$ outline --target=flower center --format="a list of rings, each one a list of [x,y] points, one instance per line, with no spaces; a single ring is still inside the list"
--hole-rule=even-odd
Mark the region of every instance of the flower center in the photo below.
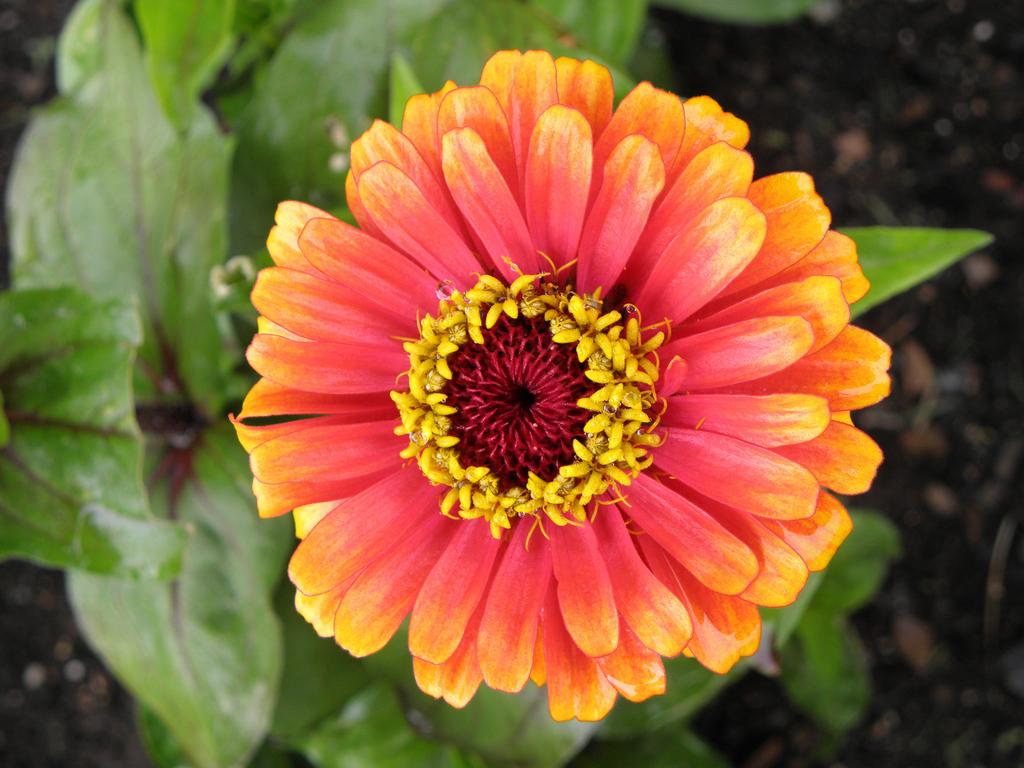
[[[490,467],[503,489],[526,485],[531,472],[544,479],[556,476],[560,467],[573,461],[572,439],[582,436],[590,413],[577,405],[577,401],[590,393],[594,386],[584,377],[585,370],[569,346],[556,344],[543,317],[513,319],[503,318],[488,332],[486,343],[465,345],[448,359],[453,376],[445,390],[448,396],[446,403],[458,410],[452,417],[451,433],[459,438],[459,453],[466,463]]]
[[[611,488],[627,484],[651,463],[650,448],[658,445],[655,383],[659,372],[655,353],[666,334],[642,329],[634,308],[625,322],[621,311],[603,312],[600,291],[585,296],[540,280],[544,275],[524,275],[507,285],[485,274],[472,289],[441,299],[437,315],[420,320],[420,338],[406,340],[404,347],[410,356],[408,392],[391,392],[402,421],[395,433],[409,435],[410,443],[401,456],[416,459],[424,474],[432,483],[450,487],[440,504],[443,514],[469,519],[485,517],[495,538],[511,526],[511,519],[531,515],[539,522],[546,518],[559,525],[585,522],[589,506]]]

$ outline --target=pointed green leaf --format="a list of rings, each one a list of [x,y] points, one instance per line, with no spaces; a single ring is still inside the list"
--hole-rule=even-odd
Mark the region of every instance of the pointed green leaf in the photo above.
[[[130,375],[140,332],[137,314],[129,301],[97,302],[74,290],[20,290],[0,294],[0,401],[9,433],[0,442],[0,556],[21,556],[52,566],[77,568],[132,577],[170,577],[179,570],[187,535],[182,527],[151,517],[141,482],[141,440],[135,420]]]
[[[898,294],[921,283],[962,258],[992,243],[992,235],[978,230],[901,227],[860,227],[841,230],[856,241],[861,266],[872,285],[869,293],[851,308],[854,317]]]
[[[281,670],[281,631],[270,598],[293,540],[288,520],[259,520],[255,512],[246,457],[228,428],[208,428],[190,449],[178,449],[153,459],[153,472],[162,478],[150,493],[156,513],[187,522],[196,530],[187,550],[181,575],[170,584],[140,583],[73,573],[68,586],[78,622],[89,642],[132,694],[162,722],[196,767],[244,766],[261,742],[270,724]]]
[[[145,71],[136,33],[116,0],[87,0],[65,29],[61,41],[64,95],[40,112],[28,128],[17,153],[7,197],[14,284],[20,287],[74,285],[98,298],[138,296],[145,330],[135,394],[140,401],[187,395],[209,414],[219,413],[223,403],[224,358],[210,294],[209,272],[225,256],[225,196],[231,144],[219,131],[209,111],[199,108],[186,132],[180,136],[162,114]]]
[[[145,43],[147,68],[165,112],[178,129],[186,129],[192,123],[192,114],[202,90],[210,84],[230,52],[233,42],[233,23],[235,0],[179,0],[175,3],[164,0],[135,0],[134,9]]]

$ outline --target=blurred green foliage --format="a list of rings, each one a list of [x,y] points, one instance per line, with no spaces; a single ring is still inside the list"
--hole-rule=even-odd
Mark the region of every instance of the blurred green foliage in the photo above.
[[[723,766],[723,760],[689,731],[687,722],[720,691],[759,662],[718,677],[687,658],[667,660],[668,693],[638,705],[621,701],[602,724],[553,723],[541,688],[512,697],[485,689],[462,711],[425,697],[415,686],[402,633],[377,656],[358,662],[315,634],[293,610],[291,588],[280,580],[292,538],[288,522],[257,520],[245,457],[223,420],[251,380],[240,352],[254,320],[244,301],[277,201],[296,197],[345,215],[343,189],[350,143],[376,118],[398,122],[408,96],[446,81],[475,82],[484,61],[496,48],[533,47],[599,60],[613,70],[619,97],[635,82],[629,72],[672,86],[668,58],[641,0],[184,0],[81,0],[57,46],[58,97],[35,116],[19,148],[7,199],[15,290],[0,297],[0,553],[72,569],[68,582],[78,619],[93,646],[139,702],[139,729],[156,765],[282,767],[301,758],[317,766],[557,766],[577,757],[579,766],[646,765]],[[874,595],[898,546],[893,528],[879,515],[864,513],[825,577],[814,577],[794,606],[765,612],[764,654],[781,659],[781,681],[794,701],[836,736],[862,715],[869,689],[863,657],[847,617]],[[854,308],[858,313],[915,284],[988,241],[985,233],[870,228],[852,231],[874,290]],[[710,17],[752,23],[791,20],[813,4],[807,0],[748,1],[664,0],[659,4]]]
[[[820,0],[656,0],[657,4],[691,14],[718,21],[742,24],[770,24],[788,22],[798,18],[822,1]]]

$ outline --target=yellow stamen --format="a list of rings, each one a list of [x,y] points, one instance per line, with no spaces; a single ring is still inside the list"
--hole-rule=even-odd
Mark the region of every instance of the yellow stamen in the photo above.
[[[534,517],[526,544],[538,528],[545,539],[544,518],[559,526],[584,524],[596,514],[599,506],[610,503],[628,504],[620,491],[653,462],[649,449],[661,443],[656,431],[667,402],[654,392],[659,370],[656,350],[663,344],[671,327],[666,321],[644,328],[633,305],[603,313],[600,289],[589,295],[540,281],[550,273],[525,274],[521,274],[508,286],[492,275],[480,275],[476,284],[464,293],[456,291],[440,301],[437,316],[418,317],[419,339],[401,339],[409,356],[408,391],[390,393],[402,420],[395,433],[409,435],[409,445],[400,454],[405,459],[415,459],[430,482],[449,487],[440,503],[441,514],[456,519],[485,519],[496,539],[511,527],[511,517]],[[546,320],[554,344],[575,345],[575,355],[595,389],[577,405],[593,414],[572,444],[574,459],[549,480],[530,473],[526,485],[502,488],[499,478],[486,466],[463,466],[459,454],[459,437],[449,433],[458,409],[449,403],[444,390],[454,374],[448,360],[467,344],[486,344],[486,332],[500,322],[516,322],[519,317]],[[556,269],[552,263],[552,273],[559,274],[572,264]],[[610,490],[615,496],[603,498]]]

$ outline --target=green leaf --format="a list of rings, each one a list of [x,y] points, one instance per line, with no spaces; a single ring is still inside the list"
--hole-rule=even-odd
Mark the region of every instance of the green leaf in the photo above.
[[[432,736],[483,756],[489,763],[526,765],[539,767],[562,765],[581,749],[595,732],[597,723],[561,722],[552,721],[547,707],[547,690],[529,683],[521,693],[513,695],[495,691],[482,685],[468,705],[461,710],[421,693],[413,677],[406,630],[404,626],[384,649],[364,661],[373,675],[391,682],[399,688],[415,722],[424,723],[423,730]]]
[[[182,527],[151,517],[141,482],[142,445],[133,409],[131,371],[140,332],[137,314],[129,301],[96,302],[73,289],[11,291],[0,295],[0,405],[4,409],[3,425],[10,430],[0,442],[0,556],[21,556],[52,566],[77,568],[132,577],[169,578],[179,570],[187,535]]]
[[[760,611],[764,625],[770,627],[773,639],[773,647],[777,649],[783,647],[789,640],[804,614],[813,602],[814,598],[822,583],[824,574],[819,572],[809,574],[807,582],[794,603],[782,608],[761,608]]]
[[[295,589],[288,582],[280,584],[275,601],[276,607],[283,629],[283,654],[284,664],[280,692],[270,729],[271,735],[289,743],[294,743],[317,723],[340,711],[343,704],[369,683],[369,675],[364,665],[338,646],[331,638],[320,638],[294,608]]]
[[[890,561],[900,553],[899,533],[895,526],[885,517],[875,512],[852,510],[851,514],[853,521],[853,529],[825,571],[821,584],[814,596],[809,609],[836,615],[852,613],[868,602],[878,590],[885,578]]]
[[[3,409],[4,407],[3,394],[1,389],[0,392],[0,448],[6,447],[10,439],[10,424]]]
[[[145,42],[147,68],[165,112],[177,128],[186,129],[191,124],[193,110],[203,89],[210,84],[230,52],[233,42],[233,21],[235,0],[191,0],[172,2],[165,0],[134,0],[134,10]]]
[[[136,703],[136,724],[140,739],[149,757],[158,768],[187,768],[190,759],[168,729],[152,711],[142,704]]]
[[[383,683],[378,683],[363,691],[349,702],[337,717],[325,723],[300,743],[301,752],[318,768],[484,768],[485,764],[476,759],[460,754],[456,749],[422,737],[413,730],[404,716],[397,696],[391,687]]]
[[[437,701],[412,690],[413,683],[406,685],[409,705],[416,714],[416,721],[428,722],[430,735],[481,755],[491,764],[506,763],[544,768],[563,765],[587,743],[595,732],[597,724],[574,721],[556,722],[551,719],[548,709],[546,688],[539,688],[530,683],[521,693],[510,695],[482,686],[464,709],[455,709],[443,701]]]
[[[725,687],[739,679],[746,671],[746,665],[742,663],[733,668],[728,674],[720,675],[709,671],[693,659],[681,656],[664,660],[667,678],[666,693],[639,703],[620,700],[610,714],[601,722],[598,737],[604,739],[622,739],[657,730],[690,717],[722,691]]]
[[[797,629],[792,642],[781,653],[781,682],[792,701],[832,734],[841,734],[859,722],[865,712],[870,696],[870,683],[865,655],[857,636],[842,617],[823,611],[809,611]]]
[[[181,137],[163,115],[146,75],[135,31],[115,0],[86,0],[63,31],[60,46],[63,96],[41,111],[28,127],[17,154],[7,198],[14,285],[21,287],[74,285],[99,298],[139,296],[144,330],[136,389],[138,401],[189,396],[208,414],[221,413],[225,362],[208,283],[210,270],[225,254],[225,197],[231,142],[221,135],[208,110],[198,108],[188,129]]]
[[[620,65],[626,63],[635,50],[647,16],[647,0],[531,0],[532,4],[552,15],[558,24],[562,25],[580,47],[601,55]]]
[[[657,731],[641,738],[618,741],[594,741],[573,763],[574,768],[618,768],[629,764],[649,768],[727,768],[729,762],[688,729],[676,727]]]
[[[349,144],[368,128],[373,118],[389,116],[389,81],[394,53],[400,54],[427,89],[438,89],[448,78],[461,83],[476,83],[487,57],[502,48],[546,48],[557,54],[590,55],[560,43],[561,28],[551,14],[519,0],[330,0],[312,5],[300,18],[257,79],[251,101],[238,122],[239,143],[232,172],[231,224],[233,252],[253,253],[262,248],[278,201],[297,198],[329,211],[343,206]],[[628,85],[628,78],[617,76],[617,85]]]
[[[633,79],[637,81],[647,80],[657,87],[674,92],[679,92],[679,83],[670,54],[668,41],[664,32],[653,19],[648,18],[637,46],[627,65],[628,70]]]
[[[858,722],[866,709],[870,688],[865,656],[858,637],[846,620],[846,616],[861,607],[874,595],[884,579],[890,560],[900,552],[898,532],[891,522],[877,513],[852,510],[854,528],[829,565],[790,642],[781,649],[780,660],[782,682],[792,700],[835,737]]]
[[[55,66],[57,87],[61,94],[71,94],[78,90],[99,72],[103,64],[103,52],[99,43],[106,12],[107,0],[81,0],[74,7],[69,15],[64,28],[58,40]]]
[[[767,24],[787,22],[798,18],[815,6],[821,0],[655,0],[655,4],[713,20],[743,24]]]
[[[399,53],[392,54],[389,81],[389,102],[388,121],[397,128],[401,129],[404,112],[407,101],[413,96],[427,91],[422,85],[406,59]]]
[[[601,725],[597,735],[599,739],[625,739],[641,734],[657,731],[689,718],[714,698],[726,687],[746,674],[750,662],[742,662],[724,676],[710,672],[693,659],[680,656],[664,661],[667,677],[666,693],[637,704],[621,699]],[[790,606],[777,609],[761,609],[764,637],[770,637],[775,648],[781,648],[787,643],[804,613],[813,603],[814,597],[822,582],[821,574],[812,574],[797,600]]]
[[[871,283],[870,292],[852,307],[853,315],[857,316],[878,304],[921,283],[962,258],[992,243],[993,236],[980,230],[901,227],[860,227],[841,230],[856,242],[861,266]]]
[[[288,520],[258,520],[249,488],[251,480],[246,457],[228,428],[206,429],[196,445],[151,458],[161,477],[151,494],[155,510],[163,516],[183,520],[195,528],[180,577],[170,584],[140,583],[73,572],[68,587],[80,628],[114,674],[163,724],[188,755],[191,763],[202,768],[244,765],[262,741],[271,721],[281,669],[281,631],[270,597],[293,541]]]

